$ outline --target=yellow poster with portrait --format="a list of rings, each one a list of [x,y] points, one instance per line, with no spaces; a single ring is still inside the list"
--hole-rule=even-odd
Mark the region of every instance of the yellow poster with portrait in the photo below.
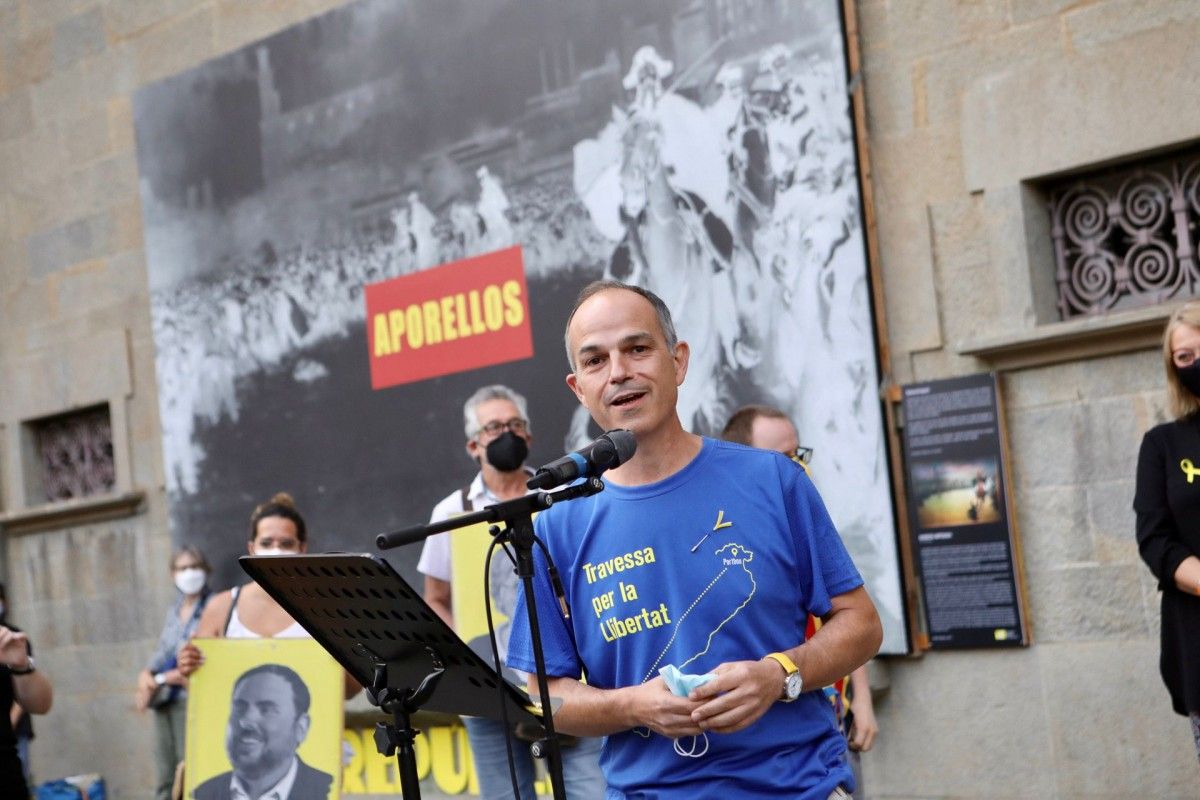
[[[487,602],[490,606],[502,665],[506,654],[513,610],[517,601],[520,583],[513,562],[499,546],[494,549],[488,575],[488,597],[484,595],[484,573],[487,553],[493,539],[489,531],[490,523],[478,524],[451,531],[451,599],[456,632],[485,663],[493,665],[493,656],[488,636]],[[523,687],[525,680],[510,670],[504,669],[505,677]]]
[[[185,782],[184,796],[190,800],[231,800],[244,794],[252,798],[271,794],[285,800],[338,800],[340,790],[343,714],[343,674],[340,665],[311,639],[196,639],[195,643],[204,655],[204,665],[192,675],[188,693]]]

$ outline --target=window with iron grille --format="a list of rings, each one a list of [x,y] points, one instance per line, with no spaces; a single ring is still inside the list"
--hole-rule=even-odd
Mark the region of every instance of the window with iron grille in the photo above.
[[[1057,306],[1061,320],[1151,305],[1198,294],[1200,278],[1196,257],[1196,234],[1200,213],[1200,151],[1192,152],[1077,176],[1043,187],[1050,198],[1051,231],[1056,265]]]
[[[108,406],[104,405],[34,421],[27,423],[40,467],[40,483],[44,501],[54,502],[113,492],[116,481],[113,451],[112,428]]]

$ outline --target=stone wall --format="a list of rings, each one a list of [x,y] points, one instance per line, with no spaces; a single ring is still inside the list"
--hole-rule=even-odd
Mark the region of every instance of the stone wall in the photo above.
[[[3,555],[14,621],[26,627],[57,690],[55,712],[38,720],[33,763],[40,778],[100,770],[119,798],[148,798],[152,766],[150,721],[132,711],[132,679],[153,644],[169,594],[162,468],[131,104],[136,88],[201,63],[340,4],[339,0],[0,0],[0,427],[0,513],[24,505],[15,475],[19,420],[104,399],[119,420],[127,490],[145,492],[137,513],[112,521],[66,519],[38,533],[3,534]],[[1196,41],[1200,41],[1200,4],[1182,0],[857,0],[892,377],[898,384],[988,370],[990,365],[965,354],[971,341],[998,335],[1035,335],[1054,318],[1046,297],[1045,216],[1030,185],[1043,177],[1170,146],[1200,136]],[[940,653],[889,661],[890,688],[878,704],[883,735],[863,761],[872,798],[1105,798],[1194,796],[1198,770],[1184,719],[1172,715],[1157,674],[1156,591],[1132,544],[1132,463],[1142,430],[1165,417],[1157,355],[1144,349],[1004,372],[1016,507],[1024,546],[1034,646],[1021,651]]]
[[[53,680],[57,694],[52,714],[34,719],[33,768],[39,780],[96,770],[104,775],[114,797],[151,798],[154,762],[151,720],[132,709],[134,678],[153,648],[172,590],[166,568],[170,551],[163,492],[162,461],[132,113],[132,94],[138,87],[196,65],[338,5],[335,1],[244,2],[240,0],[134,0],[102,3],[89,0],[1,0],[0,5],[0,377],[0,512],[26,506],[18,477],[19,421],[103,400],[110,403],[126,487],[146,495],[137,513],[107,523],[84,513],[80,524],[67,515],[57,527],[30,533],[4,533],[2,549],[12,620],[28,631],[42,668]]]
[[[1036,191],[1040,179],[1161,150],[1200,137],[1200,113],[1184,101],[1200,88],[1196,75],[1200,6],[1184,2],[1009,0],[1005,2],[857,0],[887,323],[895,382],[925,381],[994,368],[965,354],[980,340],[1049,338],[1057,323],[1047,209]],[[879,705],[882,732],[876,749],[863,758],[870,797],[1073,798],[1190,797],[1200,777],[1186,719],[1174,715],[1158,675],[1158,597],[1153,578],[1137,556],[1131,507],[1135,458],[1143,431],[1166,418],[1161,357],[1143,344],[1140,349],[1100,348],[1081,361],[1045,345],[1040,359],[1059,363],[1010,367],[1002,372],[1017,517],[1023,548],[1034,646],[1019,652],[956,652],[889,660],[890,689]]]

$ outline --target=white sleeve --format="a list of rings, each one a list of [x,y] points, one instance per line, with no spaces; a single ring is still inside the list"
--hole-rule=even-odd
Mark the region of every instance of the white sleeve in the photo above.
[[[416,569],[423,574],[447,582],[451,582],[450,540],[448,531],[431,536],[426,539]]]
[[[451,582],[450,532],[443,532],[429,537],[425,540],[417,568],[422,574],[447,582]],[[462,510],[461,492],[456,491],[437,504],[431,513],[430,524],[443,521]]]

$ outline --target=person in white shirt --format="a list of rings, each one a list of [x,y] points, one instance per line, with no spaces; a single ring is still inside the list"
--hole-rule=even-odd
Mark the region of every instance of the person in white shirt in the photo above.
[[[433,508],[430,523],[437,523],[459,514],[523,496],[531,473],[525,466],[532,438],[525,397],[508,387],[499,384],[481,387],[464,404],[465,451],[480,469],[470,483],[453,491]],[[479,781],[481,800],[514,800],[507,751],[511,743],[521,800],[534,800],[534,767],[527,743],[518,740],[497,720],[469,717],[464,719]],[[434,535],[425,542],[417,568],[424,576],[424,599],[449,626],[455,627],[452,584],[451,531]],[[601,747],[600,739],[580,739],[562,748],[565,789],[571,800],[604,797],[605,785],[598,761]],[[508,558],[498,550],[493,557],[489,578],[493,607],[511,620],[519,581]],[[493,656],[486,636],[468,643],[490,665]],[[507,655],[508,623],[497,628],[497,644],[502,664]],[[481,576],[468,576],[472,586],[482,590]],[[510,672],[507,677],[523,685],[524,677]]]

